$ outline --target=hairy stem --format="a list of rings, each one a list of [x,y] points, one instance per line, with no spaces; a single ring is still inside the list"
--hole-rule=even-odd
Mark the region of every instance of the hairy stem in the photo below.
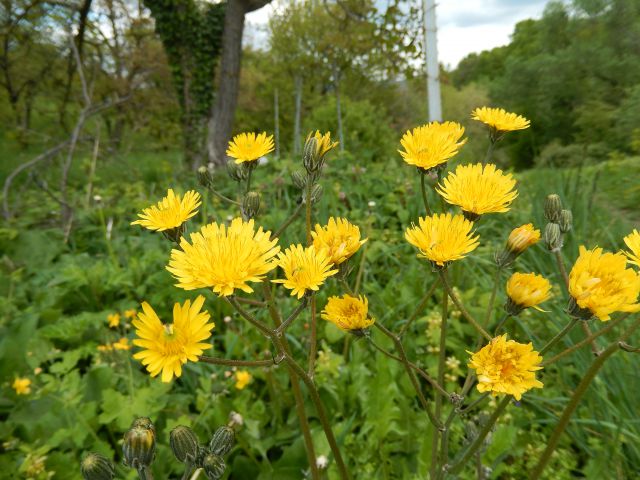
[[[475,320],[462,304],[458,298],[455,294],[452,288],[449,280],[447,271],[443,269],[439,269],[438,271],[443,285],[452,301],[460,311],[464,318],[471,323],[474,328],[484,337],[488,340],[492,339],[491,335]]]
[[[423,202],[426,210],[427,215],[432,215],[432,213],[429,204],[426,190],[425,177],[425,173],[421,172],[420,176],[421,178],[421,189]]]
[[[444,385],[445,366],[446,358],[446,342],[447,328],[448,306],[448,295],[446,290],[443,286],[442,314],[440,330],[439,353],[437,384]],[[440,462],[445,460],[438,458],[438,446],[439,432],[436,433],[432,442],[431,463],[431,478],[435,479]],[[435,416],[441,423],[442,409],[442,396],[435,396]]]
[[[256,360],[252,361],[246,360],[224,359],[206,356],[207,355],[198,355],[198,360],[205,363],[216,365],[230,366],[243,367],[261,367],[270,366],[278,363],[277,359],[263,360]]]
[[[568,324],[549,341],[539,352],[540,355],[542,355],[548,351],[559,341],[572,329],[579,320],[573,317]]]
[[[317,353],[317,326],[316,303],[316,299],[315,295],[312,295],[311,300],[311,304],[310,309],[311,315],[310,330],[311,328],[310,337],[310,341],[308,361],[308,373],[311,378],[315,377],[314,376],[315,370],[315,364]]]
[[[487,328],[489,327],[491,318],[493,311],[499,285],[502,268],[497,266],[494,280],[493,287],[490,299],[485,316],[483,327]]]

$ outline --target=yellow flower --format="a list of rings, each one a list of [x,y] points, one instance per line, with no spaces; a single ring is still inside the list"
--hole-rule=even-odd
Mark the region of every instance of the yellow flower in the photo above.
[[[128,338],[124,337],[118,340],[118,341],[113,343],[112,346],[115,350],[127,350],[131,349]]]
[[[201,231],[190,235],[191,244],[183,237],[179,243],[182,250],[172,249],[170,262],[167,268],[179,282],[177,286],[186,290],[209,287],[222,296],[232,295],[236,288],[248,293],[254,292],[247,282],[261,282],[265,275],[277,266],[274,257],[280,250],[276,239],[270,241],[270,232],[266,232],[260,227],[255,232],[253,219],[245,222],[240,218],[235,218],[228,227],[214,223],[202,227]]]
[[[522,344],[512,340],[507,340],[507,334],[492,339],[490,343],[476,353],[466,352],[472,355],[468,366],[476,371],[478,381],[477,388],[479,392],[491,392],[494,397],[501,393],[514,396],[515,400],[520,400],[523,393],[532,388],[542,388],[543,384],[535,378],[535,372],[541,369],[542,357],[533,348],[532,344]]]
[[[150,373],[153,378],[162,372],[161,378],[163,382],[169,382],[174,377],[180,377],[182,372],[182,365],[189,361],[196,362],[205,349],[211,348],[210,344],[203,342],[211,337],[211,330],[215,327],[214,323],[208,323],[210,316],[208,312],[200,312],[206,298],[200,295],[192,304],[188,299],[182,306],[177,302],[173,309],[173,323],[167,324],[162,323],[153,309],[147,302],[142,302],[142,311],[133,322],[138,338],[134,340],[133,344],[145,349],[133,355],[135,359],[140,359]]]
[[[127,309],[129,310],[125,310],[124,313],[125,318],[129,319],[133,319],[136,317],[137,313],[138,312],[134,309]]]
[[[498,133],[527,129],[530,125],[530,121],[523,117],[514,113],[510,113],[501,108],[497,108],[481,107],[474,110],[471,117],[472,119],[480,121],[487,125]]]
[[[534,228],[533,224],[529,223],[516,228],[509,235],[507,242],[507,250],[516,254],[520,254],[525,250],[539,241],[541,232]]]
[[[518,195],[514,189],[516,182],[510,174],[505,174],[494,165],[490,164],[484,166],[480,163],[473,165],[459,165],[454,172],[450,172],[436,190],[448,203],[459,206],[472,217],[488,213],[507,212],[511,203]]]
[[[507,308],[510,314],[517,315],[521,310],[531,307],[542,311],[537,305],[549,299],[550,295],[551,285],[549,281],[540,275],[532,273],[520,273],[516,272],[508,280],[506,286],[506,290],[511,304]]]
[[[630,250],[630,252],[624,252],[628,258],[629,263],[640,267],[640,232],[635,228],[632,233],[624,237],[624,241],[627,246]]]
[[[114,314],[109,314],[107,318],[109,328],[116,328],[119,326],[121,317],[119,313],[112,313]]]
[[[368,317],[368,301],[366,297],[360,296],[356,298],[345,293],[342,298],[335,296],[329,298],[327,304],[321,314],[322,318],[333,323],[342,330],[351,331],[356,331],[365,329],[374,323],[374,319]]]
[[[324,157],[329,151],[338,146],[339,142],[332,142],[330,132],[326,132],[323,136],[317,129],[315,133],[309,133],[306,140],[308,142],[312,137],[316,139],[316,150],[315,155],[319,158]]]
[[[18,395],[26,395],[31,393],[31,380],[27,378],[16,378],[13,383],[12,387]]]
[[[285,279],[281,279],[273,280],[274,283],[282,283],[285,288],[292,290],[291,295],[296,295],[299,299],[309,290],[317,291],[326,278],[338,272],[338,270],[331,270],[332,265],[329,259],[324,252],[317,252],[313,246],[304,248],[300,244],[293,245],[278,254],[278,264],[284,271]]]
[[[335,265],[341,264],[353,255],[368,239],[360,240],[360,231],[358,227],[350,223],[347,219],[330,217],[326,226],[316,224],[314,233],[312,231],[313,245],[318,252],[324,252],[329,258],[331,263]]]
[[[603,321],[609,320],[612,312],[635,312],[640,311],[640,305],[637,298],[640,293],[640,275],[631,268],[626,268],[626,257],[621,253],[604,253],[602,248],[587,249],[583,246],[579,246],[579,255],[569,275],[569,291],[576,304],[584,312],[573,312],[579,314],[588,312]]]
[[[240,164],[244,162],[249,162],[257,160],[261,157],[266,155],[274,150],[274,146],[273,135],[267,136],[266,132],[257,135],[252,132],[250,133],[242,133],[235,136],[229,144],[226,154],[230,157],[234,158],[236,164]]]
[[[434,122],[418,127],[406,132],[401,140],[401,145],[405,150],[399,152],[407,164],[416,166],[424,170],[430,169],[447,162],[451,158],[458,153],[458,150],[466,143],[466,139],[460,140],[464,133],[464,129],[460,124],[453,122]]]
[[[182,199],[179,195],[175,195],[172,189],[168,189],[167,196],[165,197],[155,205],[145,209],[138,216],[141,218],[131,223],[132,226],[138,224],[150,230],[159,231],[165,231],[180,227],[187,220],[197,214],[197,207],[201,204],[199,192],[193,191],[187,191]]]
[[[448,262],[461,259],[467,254],[476,249],[479,243],[478,236],[474,236],[472,231],[473,223],[460,215],[454,215],[448,214],[437,214],[419,219],[419,226],[413,225],[405,231],[405,239],[420,250],[418,257],[425,258],[442,267]]]
[[[241,390],[245,388],[250,382],[252,378],[251,374],[247,371],[237,371],[235,374],[236,381],[235,386],[236,389]]]
[[[101,352],[105,352],[112,351],[113,349],[113,345],[111,344],[106,344],[102,345],[98,345],[97,347],[97,350]]]

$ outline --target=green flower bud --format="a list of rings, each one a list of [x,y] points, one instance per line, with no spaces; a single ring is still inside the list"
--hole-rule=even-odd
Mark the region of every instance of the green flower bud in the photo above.
[[[202,467],[206,475],[209,480],[218,480],[223,476],[226,466],[223,458],[213,453],[209,453],[203,458],[202,463]]]
[[[211,174],[209,170],[206,166],[200,166],[197,171],[197,175],[198,183],[202,186],[208,189],[212,182],[212,179]]]
[[[306,169],[309,173],[317,171],[322,165],[322,157],[318,153],[318,140],[313,136],[309,136],[306,141],[303,151],[303,164]]]
[[[153,461],[155,454],[155,429],[149,418],[142,417],[133,421],[130,431],[125,432],[123,446],[123,462],[128,466],[138,470],[142,468],[150,466]]]
[[[195,463],[199,453],[199,445],[197,437],[191,428],[184,426],[176,426],[170,433],[170,445],[173,452],[177,459],[182,463]]]
[[[260,196],[257,192],[251,191],[245,195],[243,200],[242,209],[243,216],[248,220],[254,218],[258,214],[260,207]]]
[[[233,446],[235,439],[235,434],[233,429],[227,426],[222,426],[216,430],[210,442],[209,447],[211,453],[221,456],[227,455]]]
[[[241,164],[236,164],[234,160],[227,160],[227,170],[229,177],[235,181],[239,182],[245,180],[248,173]]]
[[[295,170],[291,175],[292,181],[295,187],[301,190],[304,190],[306,186],[306,176],[304,172],[300,170]]]
[[[549,251],[555,252],[560,250],[563,246],[563,242],[562,233],[558,224],[554,223],[548,223],[545,228],[543,237]]]
[[[545,217],[549,222],[558,223],[560,218],[560,213],[562,209],[562,203],[560,197],[556,194],[551,194],[546,197],[544,204],[544,213]]]
[[[311,200],[312,204],[316,203],[321,199],[323,191],[323,187],[320,184],[316,184],[311,187]],[[305,203],[306,203],[307,191],[305,191],[303,197]]]
[[[115,474],[115,468],[111,461],[99,453],[90,453],[81,461],[81,474],[85,480],[110,480],[114,478]]]
[[[572,228],[573,218],[571,210],[563,209],[560,213],[559,223],[560,229],[563,234],[569,232]]]

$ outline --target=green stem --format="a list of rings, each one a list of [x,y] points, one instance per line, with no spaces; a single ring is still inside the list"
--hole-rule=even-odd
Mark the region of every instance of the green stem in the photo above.
[[[270,338],[274,332],[270,329],[263,323],[258,320],[253,316],[241,307],[241,306],[235,297],[231,296],[227,297],[223,297],[226,301],[232,305],[241,316],[247,320],[257,328],[264,334]]]
[[[311,181],[307,181],[307,185],[305,203],[306,213],[305,218],[306,216],[306,241],[308,246],[312,244],[311,227],[311,212],[312,206],[311,193],[313,185]]]
[[[490,324],[491,317],[493,312],[494,306],[500,280],[501,272],[502,271],[501,267],[497,267],[494,279],[493,287],[490,299],[484,321],[483,327],[488,328]]]
[[[181,480],[186,480],[190,479],[190,478],[193,473],[195,469],[195,464],[194,466],[191,462],[187,461],[186,463],[185,461],[185,470],[181,478]]]
[[[299,203],[293,212],[285,221],[275,232],[271,234],[270,239],[271,241],[279,237],[290,225],[298,216],[302,210],[305,205],[304,203]]]
[[[640,325],[640,318],[638,318],[622,335],[617,341],[610,344],[603,352],[600,356],[595,359],[587,371],[578,385],[563,412],[551,436],[547,442],[546,448],[529,478],[533,480],[539,479],[557,446],[561,437],[569,423],[570,419],[580,402],[590,384],[607,359],[617,351],[620,347],[620,343],[629,338]]]
[[[222,200],[231,204],[239,206],[241,205],[241,203],[230,198],[229,198],[215,190],[214,188],[210,187],[209,186],[209,191],[217,197]]]
[[[281,335],[306,307],[308,302],[307,298],[303,298],[302,302],[301,302],[285,321],[278,326],[275,331],[276,335]]]
[[[255,167],[254,168],[253,166],[248,168],[248,171],[246,185],[246,189],[245,194],[249,192],[250,190],[251,184],[252,172]]]
[[[261,367],[270,366],[278,363],[276,359],[264,360],[260,360],[250,361],[246,360],[224,359],[211,357],[203,355],[198,356],[198,360],[205,363],[216,365],[232,366],[241,367]]]
[[[138,469],[137,468],[138,477],[142,480],[153,480],[153,476],[151,471],[150,468],[146,467],[147,466],[143,466]]]
[[[504,325],[511,316],[509,313],[505,313],[501,320],[498,323],[495,328],[494,332],[494,336],[498,336],[498,333],[499,331]]]
[[[432,213],[429,204],[426,190],[425,177],[425,173],[421,172],[420,177],[421,175],[421,189],[423,202],[428,216],[432,215]]]
[[[439,282],[438,280],[435,280],[427,292],[423,297],[413,313],[409,318],[406,323],[402,326],[397,336],[401,338],[411,325],[416,318],[421,314],[432,295]]]
[[[308,361],[308,373],[311,378],[315,377],[314,376],[315,370],[315,365],[317,353],[317,326],[316,303],[316,299],[315,295],[312,295],[310,309],[311,315],[310,330],[311,328],[310,337],[310,343]]]
[[[494,148],[496,143],[497,143],[495,139],[494,140],[493,135],[490,135],[490,143],[483,161],[483,165],[485,165],[491,161],[492,159]]]
[[[452,301],[460,311],[464,318],[471,323],[474,328],[483,336],[488,340],[492,339],[491,335],[474,319],[462,304],[454,292],[449,281],[447,271],[443,269],[439,269],[438,272],[441,278],[442,283]]]
[[[446,359],[446,342],[447,328],[448,306],[448,297],[446,289],[443,287],[442,314],[440,332],[438,370],[437,383],[444,386],[445,365]],[[431,478],[435,479],[439,464],[442,459],[438,459],[438,448],[439,432],[436,431],[432,442],[431,463]],[[442,396],[435,396],[435,416],[440,423],[442,414]]]
[[[548,351],[559,341],[572,329],[579,320],[573,317],[568,324],[549,341],[539,352],[540,355],[542,355]]]
[[[494,426],[496,422],[507,406],[511,401],[511,396],[507,395],[498,405],[495,411],[483,426],[478,435],[473,442],[464,453],[461,459],[452,466],[447,472],[451,474],[457,474],[462,470],[467,462],[483,444],[484,440]]]

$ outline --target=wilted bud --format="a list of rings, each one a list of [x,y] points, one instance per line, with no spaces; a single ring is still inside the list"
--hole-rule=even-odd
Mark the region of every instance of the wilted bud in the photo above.
[[[560,250],[563,246],[563,242],[562,233],[558,224],[554,223],[548,223],[545,228],[544,235],[544,240],[549,251],[555,252]]]
[[[150,466],[153,461],[155,453],[155,429],[150,419],[146,417],[142,417],[135,420],[132,424],[130,430],[125,433],[123,445],[123,460],[126,465],[132,468],[139,469]]]
[[[235,434],[233,429],[227,426],[222,426],[216,430],[210,442],[209,447],[211,453],[221,456],[227,455],[233,446],[235,439]]]
[[[254,218],[258,214],[260,207],[260,196],[257,192],[251,191],[245,195],[243,200],[242,209],[243,216],[248,220]]]
[[[227,161],[227,170],[229,177],[235,181],[239,182],[245,180],[248,172],[245,169],[242,164],[236,164],[234,160],[231,159]]]
[[[309,136],[306,141],[304,146],[303,153],[303,164],[308,172],[315,172],[323,165],[321,164],[322,160],[318,154],[318,140],[313,136]]]
[[[226,467],[225,463],[222,457],[213,453],[209,453],[202,459],[202,467],[206,475],[209,480],[216,480],[220,479],[223,475]]]
[[[571,210],[563,209],[560,214],[559,223],[560,229],[563,234],[569,232],[572,228],[573,218]]]
[[[560,218],[560,213],[562,209],[562,205],[560,197],[556,194],[551,194],[546,197],[544,204],[544,213],[545,217],[549,222],[558,223]]]
[[[179,461],[183,463],[194,463],[198,456],[199,450],[198,438],[191,428],[184,426],[176,426],[170,433],[170,445],[174,454]]]
[[[115,474],[115,468],[111,461],[102,455],[97,453],[90,453],[81,461],[81,471],[82,475],[85,480],[110,480],[114,478]]]
[[[295,170],[291,175],[292,181],[295,187],[303,191],[306,186],[306,177],[304,172],[300,170]]]
[[[209,170],[206,166],[202,166],[198,168],[197,173],[197,178],[200,185],[208,189],[212,182],[212,179],[211,174]]]

